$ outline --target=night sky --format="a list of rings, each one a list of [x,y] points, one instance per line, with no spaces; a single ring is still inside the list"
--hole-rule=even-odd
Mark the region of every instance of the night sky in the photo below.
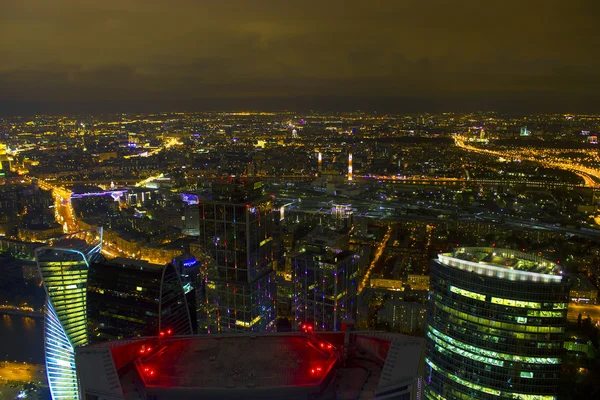
[[[600,2],[596,0],[482,0],[360,0],[294,0],[97,0],[0,0],[0,113],[154,110],[252,109],[349,110],[361,109],[403,112],[457,110],[497,110],[511,112],[575,112],[600,111]]]

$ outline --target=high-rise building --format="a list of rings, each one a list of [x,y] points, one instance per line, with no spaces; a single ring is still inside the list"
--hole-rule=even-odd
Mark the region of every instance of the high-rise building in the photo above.
[[[335,331],[341,329],[342,320],[354,318],[356,314],[359,262],[355,253],[344,251],[338,253],[309,251],[296,254],[291,257],[292,269],[292,312],[296,328],[307,323],[314,324],[315,329],[325,331]]]
[[[146,261],[122,258],[115,258],[108,261],[96,262],[90,266],[88,285],[88,321],[90,329],[90,342],[97,342],[142,336],[158,336],[160,331],[170,330],[172,334],[183,335],[192,333],[191,321],[183,286],[178,272],[173,264],[162,265],[152,264]]]
[[[273,240],[274,216],[271,196],[263,196],[261,182],[234,182],[213,184],[210,197],[200,199],[200,243],[209,258],[203,270],[205,295],[199,294],[199,312],[204,312],[206,316],[205,327],[199,326],[199,331],[206,331],[210,333],[225,332],[270,331],[275,329],[276,312],[275,308],[276,288],[275,274],[273,268]]]
[[[510,250],[490,248],[457,248],[453,253],[440,254],[431,264],[431,296],[427,322],[426,341],[425,399],[492,399],[505,398],[529,400],[555,400],[557,396],[569,292],[569,286],[561,273],[559,266],[538,256]]]
[[[52,399],[79,400],[78,383],[75,366],[75,348],[88,344],[87,319],[87,282],[89,266],[100,253],[102,242],[102,227],[71,234],[53,242],[48,246],[36,249],[36,260],[47,296],[45,311],[45,355],[47,375]]]

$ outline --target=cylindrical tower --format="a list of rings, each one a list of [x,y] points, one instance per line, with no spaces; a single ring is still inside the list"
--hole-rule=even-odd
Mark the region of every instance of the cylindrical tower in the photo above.
[[[460,248],[451,253],[441,254],[431,264],[431,298],[428,312],[425,381],[425,395],[427,399],[492,399],[505,398],[529,400],[553,400],[557,398],[563,340],[566,322],[569,288],[557,265],[534,255],[509,250],[490,248]]]

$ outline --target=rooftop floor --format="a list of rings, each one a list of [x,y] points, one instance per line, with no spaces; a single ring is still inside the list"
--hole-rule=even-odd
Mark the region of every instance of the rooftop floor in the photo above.
[[[459,260],[513,270],[543,274],[554,275],[559,274],[559,269],[557,265],[534,254],[526,253],[508,249],[484,248],[458,248],[451,253],[445,255]]]
[[[239,387],[274,387],[318,384],[335,362],[334,350],[327,351],[316,347],[304,336],[278,336],[262,335],[256,336],[208,338],[207,337],[176,339],[165,342],[165,346],[149,357],[142,358],[138,368],[147,386],[178,387],[234,388]],[[150,376],[149,371],[155,371]]]

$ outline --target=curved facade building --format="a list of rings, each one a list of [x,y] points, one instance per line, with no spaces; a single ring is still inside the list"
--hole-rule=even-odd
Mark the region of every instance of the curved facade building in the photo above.
[[[75,367],[74,348],[88,344],[86,301],[87,303],[87,282],[89,265],[100,252],[102,241],[102,227],[67,235],[46,246],[36,250],[36,260],[47,295],[45,318],[45,354],[47,375],[52,399],[74,400],[79,398],[78,384]]]
[[[553,400],[557,398],[564,330],[565,332],[569,288],[557,265],[534,255],[508,250],[489,248],[458,248],[453,253],[441,254],[431,264],[431,294],[426,333],[425,399],[494,399]]]
[[[90,268],[88,282],[88,325],[90,332],[90,342],[92,343],[143,336],[158,336],[161,331],[170,331],[174,335],[189,335],[193,333],[189,310],[179,272],[172,264],[162,265],[152,264],[146,261],[122,258],[93,263]]]

